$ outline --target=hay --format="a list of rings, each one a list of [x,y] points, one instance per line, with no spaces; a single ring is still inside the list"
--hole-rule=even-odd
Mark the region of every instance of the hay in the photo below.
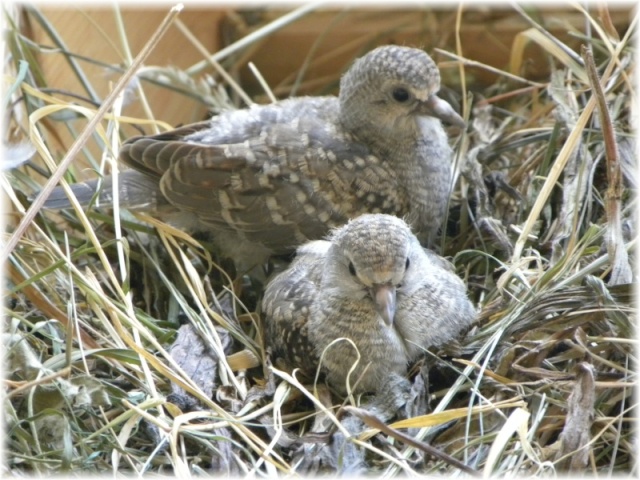
[[[98,96],[82,69],[84,60],[67,51],[47,18],[30,6],[24,17],[39,22],[68,57],[84,91],[50,92],[36,58],[48,49],[31,41],[9,16],[8,61],[4,81],[7,92],[6,152],[2,183],[7,203],[5,325],[6,376],[5,387],[6,469],[18,475],[75,472],[171,473],[182,476],[204,473],[275,475],[293,473],[321,450],[337,469],[343,461],[363,462],[370,474],[457,473],[456,461],[485,474],[550,475],[552,471],[607,475],[637,472],[634,357],[636,308],[633,299],[631,262],[635,255],[635,136],[631,126],[634,17],[626,31],[617,32],[605,7],[593,15],[579,7],[565,14],[580,15],[585,28],[570,34],[591,50],[573,49],[519,7],[507,13],[507,20],[523,26],[514,39],[508,71],[464,57],[464,42],[456,52],[435,51],[446,79],[462,73],[458,102],[471,127],[455,136],[456,181],[441,251],[452,259],[482,313],[461,342],[431,354],[412,371],[417,394],[414,402],[428,404],[428,413],[392,421],[353,433],[338,420],[340,403],[321,387],[318,391],[266,363],[257,308],[263,285],[248,277],[234,278],[204,243],[146,216],[96,209],[41,213],[18,228],[29,205],[28,197],[56,172],[72,183],[82,170],[61,168],[61,158],[71,151],[65,136],[94,135],[80,151],[97,172],[112,159],[129,125],[162,130],[170,127],[149,115],[145,118],[122,117],[120,102],[96,118]],[[203,63],[187,70],[149,67],[136,79],[200,101],[215,113],[234,103],[221,86],[188,74],[205,68]],[[194,382],[198,366],[177,359],[179,347],[188,352],[196,340],[215,378]],[[527,78],[527,47],[536,43],[551,68],[547,78]],[[290,74],[273,92],[318,88],[319,79]],[[478,69],[498,76],[494,84],[472,83]],[[341,451],[322,450],[330,435],[342,435]],[[216,67],[236,72],[244,60],[239,58]],[[239,52],[248,45],[247,34],[226,52]],[[250,38],[263,40],[275,30],[272,24]],[[444,453],[440,457],[422,452],[421,442]],[[176,341],[181,323],[187,323],[193,331]],[[326,429],[326,435],[309,434],[315,421]],[[81,118],[94,119],[98,127],[89,131]],[[364,48],[372,37],[348,45]],[[320,65],[332,59],[331,53],[319,56]],[[464,11],[446,13],[459,21]],[[359,398],[346,411],[357,412]],[[311,9],[304,6],[291,20]]]

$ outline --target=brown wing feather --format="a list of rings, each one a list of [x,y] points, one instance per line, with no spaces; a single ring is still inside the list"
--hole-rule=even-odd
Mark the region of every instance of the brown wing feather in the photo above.
[[[306,374],[314,374],[319,363],[312,344],[309,341],[307,325],[310,313],[310,309],[319,294],[319,287],[321,267],[324,256],[315,251],[307,251],[303,249],[298,252],[297,257],[288,269],[275,277],[268,285],[262,303],[262,309],[265,320],[265,344],[270,347],[273,356],[290,367],[302,369]]]

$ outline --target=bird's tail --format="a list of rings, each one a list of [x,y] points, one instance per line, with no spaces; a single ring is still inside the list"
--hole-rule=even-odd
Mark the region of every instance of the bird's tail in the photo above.
[[[138,210],[155,210],[167,203],[161,192],[158,179],[134,170],[128,170],[118,175],[118,186],[119,200],[121,207]],[[86,206],[93,203],[97,206],[109,207],[113,205],[114,197],[114,184],[112,176],[106,176],[101,179],[71,185],[71,189],[81,205]],[[52,192],[45,202],[43,208],[54,210],[58,210],[72,207],[71,203],[64,189],[59,185]]]

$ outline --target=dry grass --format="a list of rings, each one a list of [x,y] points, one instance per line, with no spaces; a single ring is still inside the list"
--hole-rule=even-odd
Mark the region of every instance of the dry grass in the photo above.
[[[572,471],[597,475],[638,474],[635,404],[635,319],[631,262],[635,255],[636,142],[630,115],[636,96],[630,77],[635,63],[631,41],[636,21],[619,37],[603,16],[572,9],[583,16],[589,31],[575,32],[592,51],[602,88],[595,88],[589,53],[571,50],[521,10],[513,14],[530,22],[514,44],[509,71],[501,72],[498,83],[481,91],[462,81],[459,100],[471,127],[456,137],[456,183],[442,251],[452,258],[482,313],[461,343],[440,353],[441,359],[430,357],[429,413],[388,425],[432,445],[483,473],[542,475]],[[4,408],[7,436],[5,469],[17,474],[46,474],[72,471],[193,474],[212,471],[264,475],[295,471],[294,450],[285,440],[308,431],[315,415],[322,411],[340,428],[335,408],[284,372],[275,370],[276,389],[260,397],[252,387],[266,384],[260,320],[255,310],[263,285],[247,278],[232,280],[198,241],[155,220],[115,209],[111,216],[97,210],[39,214],[21,230],[17,225],[30,205],[26,198],[46,181],[24,149],[72,182],[75,174],[58,170],[63,154],[50,148],[60,128],[79,136],[77,117],[95,118],[98,125],[90,142],[103,142],[106,160],[119,148],[122,124],[136,123],[163,129],[168,127],[154,120],[121,118],[118,99],[103,117],[87,102],[69,103],[67,96],[45,94],[34,54],[40,46],[32,44],[11,24],[4,84],[9,91],[5,137],[12,145],[5,158],[16,163],[3,171],[2,184],[8,203],[8,218],[4,337],[7,355]],[[370,470],[378,474],[456,472],[448,462],[416,453],[420,448],[392,438],[394,431],[370,429],[348,441],[363,447]],[[216,359],[209,384],[196,383],[168,351],[182,322],[193,325]],[[187,94],[214,108],[227,108],[230,101],[223,91],[206,89],[182,71],[161,77],[171,94]],[[549,79],[535,82],[519,77],[527,41],[538,43],[555,64]],[[200,401],[201,409],[187,412],[171,396],[173,383]],[[438,52],[441,63],[456,61],[462,76],[473,63],[458,54]],[[104,161],[78,145],[97,171]]]

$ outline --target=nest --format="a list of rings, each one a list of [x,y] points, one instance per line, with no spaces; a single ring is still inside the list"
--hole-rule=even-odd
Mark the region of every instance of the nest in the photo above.
[[[6,393],[5,398],[6,468],[19,475],[84,472],[260,475],[351,472],[381,475],[469,472],[508,475],[544,475],[567,472],[601,475],[637,472],[632,393],[637,382],[633,368],[635,308],[632,289],[635,233],[635,141],[631,119],[634,20],[624,32],[614,29],[608,10],[557,12],[580,17],[584,29],[563,29],[584,48],[574,48],[518,7],[501,15],[522,26],[513,44],[509,68],[500,69],[464,56],[465,43],[456,50],[434,49],[450,98],[469,121],[468,130],[452,133],[456,182],[439,250],[453,262],[481,314],[460,342],[432,353],[410,370],[411,397],[397,417],[382,421],[361,409],[367,397],[340,399],[319,382],[305,381],[268,363],[258,307],[264,282],[232,271],[203,242],[148,216],[100,209],[41,212],[30,199],[58,169],[68,183],[83,177],[86,170],[64,162],[79,153],[100,173],[132,129],[169,129],[150,116],[124,117],[118,103],[102,112],[80,64],[99,60],[74,57],[45,15],[29,6],[19,27],[10,17],[5,82],[9,96],[5,134],[6,152],[3,186],[8,205],[5,298]],[[210,74],[164,67],[137,70],[104,63],[101,68],[134,79],[125,85],[129,92],[152,85],[172,96],[187,96],[211,112],[240,107],[248,94],[226,72],[238,72],[248,59],[239,48]],[[36,59],[52,50],[64,52],[84,90],[60,92],[49,87]],[[275,88],[251,93],[257,99],[300,92],[319,94],[336,87],[337,71],[331,78],[291,75]],[[227,34],[233,47],[258,30],[262,41],[274,34],[272,14],[246,12],[230,19],[246,23]],[[520,75],[527,65],[526,42],[534,42],[545,60],[546,76]],[[24,32],[31,21],[47,32],[48,42],[34,44]],[[355,432],[348,429],[346,418],[357,418],[367,427]],[[373,38],[354,38],[353,48],[366,51]],[[328,61],[311,51],[303,68]],[[472,71],[492,74],[492,83],[475,82]],[[196,52],[201,47],[181,23]],[[464,12],[445,12],[454,21]]]

